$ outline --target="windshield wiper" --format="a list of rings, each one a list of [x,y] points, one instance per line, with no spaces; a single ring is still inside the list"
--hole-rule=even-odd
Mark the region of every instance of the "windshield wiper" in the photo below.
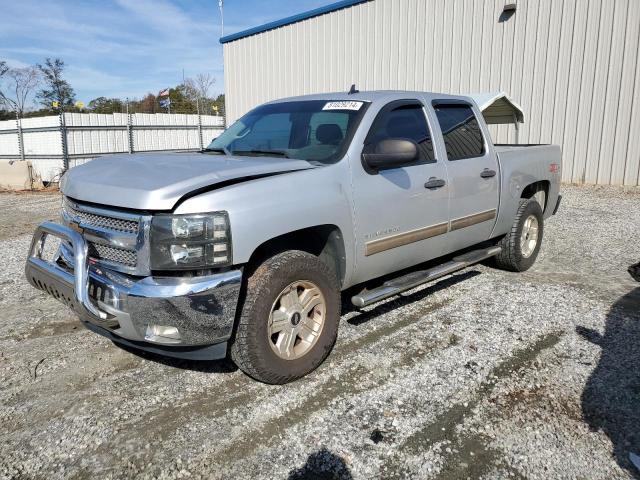
[[[228,149],[223,147],[224,148],[206,148],[201,151],[203,152],[215,152],[230,156],[231,154]]]
[[[288,154],[285,151],[269,150],[251,149],[253,150],[236,150],[231,153],[237,155],[263,155],[280,156],[285,158],[289,158]]]

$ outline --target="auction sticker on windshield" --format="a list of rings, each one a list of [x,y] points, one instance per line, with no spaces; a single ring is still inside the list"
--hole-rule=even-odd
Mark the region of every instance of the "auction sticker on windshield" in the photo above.
[[[324,105],[323,110],[359,110],[363,104],[363,102],[355,101],[336,101],[332,102],[329,102]]]

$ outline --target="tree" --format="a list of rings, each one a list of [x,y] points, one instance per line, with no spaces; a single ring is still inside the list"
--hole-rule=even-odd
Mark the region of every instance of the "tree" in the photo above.
[[[210,111],[206,112],[208,114],[214,113],[217,115],[224,116],[225,108],[225,96],[224,94],[220,94],[212,103]]]
[[[181,84],[169,89],[169,96],[171,103],[171,112],[174,113],[193,114],[197,112],[196,99],[198,97],[191,98],[189,94],[189,89],[185,84]]]
[[[107,98],[102,96],[92,100],[88,103],[87,108],[94,113],[110,114],[111,113],[121,113],[125,110],[123,101],[117,98]]]
[[[0,60],[0,81],[4,75],[8,70],[8,66],[7,66],[5,61]],[[9,112],[1,108],[0,109],[0,121],[3,120],[7,120],[11,118]]]
[[[207,73],[200,73],[194,78],[187,78],[184,83],[186,95],[193,100],[208,99],[210,98],[210,91],[216,81],[214,77]]]
[[[52,102],[56,101],[59,102],[59,108],[64,109],[66,106],[72,108],[75,100],[75,94],[73,89],[69,83],[63,79],[64,63],[61,59],[57,58],[53,59],[46,57],[44,65],[38,64],[37,66],[42,74],[46,87],[38,92],[36,96],[42,105],[51,109]]]
[[[156,113],[158,110],[157,98],[153,93],[149,93],[140,100],[132,102],[132,107],[131,111],[139,113]]]
[[[7,68],[5,61],[0,67],[0,80],[5,79],[0,82],[0,104],[4,105],[8,110],[13,110],[21,119],[24,115],[26,106],[32,92],[41,83],[41,78],[39,70],[35,67],[13,68]]]

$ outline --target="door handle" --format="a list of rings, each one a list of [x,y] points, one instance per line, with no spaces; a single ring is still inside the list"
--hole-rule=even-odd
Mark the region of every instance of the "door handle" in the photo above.
[[[490,178],[495,176],[497,171],[486,168],[480,173],[480,176],[483,178]]]
[[[442,187],[446,185],[446,181],[442,179],[439,179],[435,177],[430,177],[426,183],[424,185],[425,188],[430,189],[437,189]]]

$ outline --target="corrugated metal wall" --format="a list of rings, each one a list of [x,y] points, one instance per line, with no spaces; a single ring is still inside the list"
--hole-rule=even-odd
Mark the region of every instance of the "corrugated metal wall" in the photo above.
[[[503,14],[503,7],[514,0],[374,0],[224,44],[225,82],[228,119],[233,121],[257,104],[280,97],[310,93],[347,90],[353,82],[361,89],[403,89],[459,93],[505,90],[524,107],[527,122],[521,126],[520,141],[531,143],[557,143],[563,146],[563,178],[564,182],[640,185],[640,63],[638,58],[640,27],[640,0],[518,0],[516,13],[509,17]],[[497,142],[514,142],[514,128],[500,125],[496,130]]]

